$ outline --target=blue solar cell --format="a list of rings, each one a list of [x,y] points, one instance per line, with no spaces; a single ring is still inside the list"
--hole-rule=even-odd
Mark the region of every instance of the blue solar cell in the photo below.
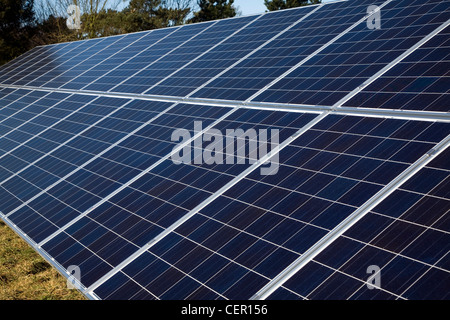
[[[55,187],[47,191],[62,203],[68,205],[73,209],[65,214],[73,218],[118,188],[120,184],[130,180],[142,170],[129,166],[130,162],[125,157],[123,164],[110,160],[111,155],[118,154],[123,156],[124,152],[118,153],[113,151],[105,153],[104,157],[92,161],[92,157],[110,147],[130,132],[124,132],[107,138],[99,137],[96,131],[90,130],[78,136],[63,148],[59,148],[57,152],[47,155],[34,165],[46,167],[49,161],[57,166],[51,171],[52,177],[63,178],[69,183],[61,182]],[[145,107],[151,109],[146,112],[156,114],[171,105],[166,103],[150,103],[134,102],[124,107],[132,110],[135,106],[138,110]],[[36,205],[41,199],[39,197],[28,204],[30,215],[40,215],[40,210]],[[51,185],[52,181],[48,179],[42,181],[43,185],[40,186],[42,190]],[[85,164],[87,159],[91,162],[81,170],[75,167],[73,163],[78,165]],[[190,108],[179,107],[180,114],[187,113]],[[78,150],[80,159],[74,157],[74,150]],[[147,162],[151,160],[155,161],[158,157],[151,157]],[[176,112],[171,116],[176,119],[178,117]],[[104,122],[100,122],[97,128],[102,126]],[[20,199],[26,201],[31,197]],[[52,212],[48,219],[52,220]],[[150,132],[146,136],[150,139]],[[98,145],[102,140],[106,142]],[[11,210],[4,210],[5,214]],[[130,157],[129,151],[126,157]],[[45,209],[42,213],[48,213]],[[35,170],[31,167],[29,171]],[[146,123],[141,123],[142,127]],[[125,122],[130,120],[122,120]],[[132,145],[130,150],[132,152]]]
[[[296,21],[311,11],[313,8],[303,8],[299,10],[291,10],[283,12],[274,12],[263,16],[256,20],[250,25],[222,43],[196,61],[176,73],[157,86],[148,91],[149,94],[167,95],[184,96],[192,92],[208,81],[234,64]],[[249,85],[250,79],[245,85],[234,78],[233,87],[240,88]],[[206,88],[201,90],[193,96],[207,97],[201,93],[211,90]],[[233,96],[233,100],[239,100],[237,96]],[[266,26],[271,25],[270,30]],[[239,51],[234,49],[239,47]]]
[[[56,55],[63,52],[67,48],[72,48],[77,47],[80,43],[72,44],[74,43],[64,43],[62,44],[44,46],[35,50],[34,54],[24,62],[20,64],[14,65],[14,67],[2,74],[0,82],[4,84],[12,84],[16,81],[45,65],[51,63]]]
[[[159,258],[167,257],[166,263],[172,264],[182,258],[183,261],[211,262],[210,256],[201,254],[205,248],[210,250],[212,257],[226,258],[231,269],[226,268],[213,275],[194,277],[199,282],[227,298],[248,298],[253,295],[242,288],[253,287],[253,294],[326,234],[328,230],[333,228],[382,188],[383,184],[374,184],[342,176],[335,177],[301,167],[309,162],[302,157],[302,161],[295,161],[298,167],[290,170],[281,170],[281,175],[261,179],[258,173],[251,174],[204,209],[196,216],[185,223],[149,250]],[[332,116],[332,120],[325,120],[329,128],[320,123],[313,130],[318,134],[302,136],[293,143],[291,148],[323,148],[317,151],[326,151],[333,141],[348,133],[362,119],[339,116]],[[397,134],[404,138],[412,139],[432,125],[419,123],[415,126],[409,121],[386,120],[378,119],[378,126],[366,126],[367,133],[359,132],[360,139],[371,133],[379,135],[379,144],[383,141],[398,141],[390,136]],[[312,172],[306,183],[300,183],[295,192],[277,187],[294,170],[301,170]],[[394,154],[385,154],[384,159],[380,153],[376,166],[366,172],[362,179],[388,160]],[[239,277],[247,280],[234,283],[227,280],[227,274],[233,270]],[[177,269],[193,276],[192,264],[176,265]],[[176,233],[184,237],[183,241],[174,241]],[[358,281],[352,281],[351,288],[356,290]],[[221,279],[223,286],[216,286],[216,280]],[[368,155],[375,145],[359,157]],[[347,170],[351,172],[352,161]],[[137,264],[131,263],[132,267],[137,268]],[[163,297],[170,300],[169,294]],[[330,126],[335,131],[329,132]],[[282,151],[281,160],[283,164],[283,152]],[[239,119],[238,113],[234,118]]]
[[[198,34],[191,34],[196,36],[191,39],[188,38],[183,40],[189,40],[185,43],[180,42],[180,47],[174,45],[173,48],[177,50],[171,51],[169,55],[164,56],[150,64],[144,69],[138,72],[120,86],[118,86],[117,91],[121,91],[125,88],[132,84],[141,88],[140,92],[144,92],[153,87],[170,75],[186,65],[194,61],[203,53],[209,50],[220,41],[226,38],[256,18],[254,16],[227,20],[222,20],[213,25],[207,26],[203,26],[202,30],[197,31]],[[165,92],[158,91],[158,94],[165,94]],[[197,28],[196,25],[190,28]]]
[[[448,27],[441,32],[411,54],[345,104],[344,105],[371,108],[400,109],[405,110],[439,111],[448,112],[448,106],[444,100],[448,100],[447,93],[449,85],[446,77],[448,74],[448,35],[450,28]],[[440,3],[439,5],[444,14],[448,15],[448,3]]]
[[[236,100],[245,100],[253,95],[325,44],[361,18],[366,12],[367,5],[362,3],[351,3],[341,2],[330,5],[326,5],[279,37],[221,76],[193,95],[195,97]],[[269,93],[274,94],[278,97],[283,96],[285,92],[290,95],[296,84],[283,81],[279,83],[282,91],[278,87]],[[311,11],[313,7],[296,9],[299,18],[308,13],[303,11],[306,9]],[[267,101],[265,93],[255,100],[259,101]],[[282,102],[274,99],[269,101]],[[376,1],[372,4],[382,4]],[[319,88],[315,93],[323,89]]]
[[[448,161],[445,168],[432,167],[446,155],[442,154],[380,204],[336,241],[314,259],[323,266],[318,268],[316,262],[312,262],[284,284],[285,290],[294,291],[298,296],[312,299],[331,298],[323,295],[334,290],[336,299],[417,299],[420,295],[424,298],[428,295],[422,292],[424,284],[421,279],[431,277],[437,273],[448,272],[449,265],[446,258],[449,249],[447,213],[450,207],[449,195],[439,198],[430,193],[441,184],[446,184],[449,176]],[[366,281],[369,276],[365,269],[371,265],[375,265],[381,267],[381,290],[368,290]],[[314,286],[313,292],[304,289],[308,284],[309,278],[322,278],[327,280]],[[427,296],[436,299],[446,299],[441,286]],[[359,287],[351,280],[352,286],[347,287],[350,278],[359,280]],[[433,187],[427,178],[431,175],[434,180]]]
[[[0,83],[1,83],[11,75],[11,71],[15,70],[15,72],[16,72],[22,68],[27,62],[36,58],[43,51],[45,47],[41,46],[39,47],[35,47],[32,49],[26,52],[15,59],[8,62],[0,66],[0,73],[1,71],[0,79]]]
[[[226,182],[247,168],[249,164],[237,166],[236,173],[231,173],[230,166],[222,165],[176,165],[169,161],[165,161],[109,200],[108,202],[89,213],[88,217],[100,225],[108,227],[137,248],[149,242],[164,228],[168,227],[184,215],[206,199]],[[209,107],[204,108],[181,105],[177,107],[178,112],[173,112],[172,118],[158,119],[151,126],[161,121],[161,128],[164,132],[176,129],[176,127],[162,127],[163,123],[167,126],[172,120],[177,118],[177,113],[183,114],[183,119],[189,118],[181,123],[190,131],[193,121],[199,119],[200,114],[204,117],[212,116],[217,117],[223,115],[226,109]],[[61,183],[53,189],[59,189],[56,194],[53,190],[48,191],[56,198],[76,209],[80,202],[71,202],[75,197],[66,198],[80,188],[81,193],[77,193],[78,198],[83,196],[85,190],[89,190],[92,195],[100,193],[91,188],[82,181],[67,179],[74,186],[66,187]],[[272,111],[241,110],[237,116],[244,121],[245,115],[249,119],[260,119],[264,120],[272,118],[276,126],[278,118],[283,124],[288,123],[283,112],[275,118]],[[120,178],[104,172],[108,170],[106,161],[98,169],[89,165],[85,168],[97,175],[108,175],[109,180],[116,181]],[[298,113],[295,117],[291,116],[292,126],[308,123],[316,115],[307,115]],[[98,202],[99,198],[91,196],[82,201],[87,204],[75,212],[65,214],[74,217],[80,214],[94,204],[90,201]],[[148,139],[159,134],[157,130],[146,128],[139,135]],[[72,225],[71,230],[77,230],[85,228],[81,221]],[[123,225],[122,221],[132,221],[125,233],[122,229]],[[54,243],[51,241],[43,246],[52,253]],[[254,127],[268,128],[266,125],[261,125],[257,122],[249,122]],[[299,129],[288,125],[285,129],[292,133]],[[36,212],[40,212],[32,202],[28,205]],[[213,119],[203,118],[206,124],[211,123]],[[138,173],[134,173],[126,179],[130,180]],[[165,140],[171,136],[164,133]],[[228,122],[239,127],[239,123]],[[108,222],[104,221],[102,217],[108,217]],[[105,256],[100,256],[105,260],[110,259]],[[171,150],[166,150],[164,154],[159,155],[165,155]],[[95,179],[94,187],[99,182]],[[77,178],[78,174],[72,177]]]
[[[176,48],[197,35],[214,23],[207,23],[202,25],[192,25],[154,31],[139,41],[147,44],[146,48],[141,48],[141,51],[136,51],[134,56],[125,57],[121,62],[126,62],[113,69],[112,72],[105,73],[104,77],[97,80],[91,85],[85,87],[88,89],[96,89],[100,88],[105,91],[140,93],[144,92],[149,86],[145,86],[146,81],[151,81],[152,76],[149,72],[151,66]],[[144,76],[144,78],[140,78],[139,75]]]
[[[383,27],[379,30],[369,30],[365,21],[305,63],[255,99],[256,101],[277,102],[318,105],[333,105],[379,70],[431,32],[448,19],[448,4],[417,1],[409,2],[400,1],[390,3],[382,9],[382,19]],[[437,78],[425,78],[421,77],[402,91],[409,92],[424,92]],[[371,68],[367,74],[363,75],[360,70],[364,68]],[[313,67],[321,68],[319,73],[312,73]],[[320,79],[320,88],[312,85]],[[435,61],[440,61],[443,57],[438,54]],[[396,91],[392,86],[388,86],[387,90]],[[349,103],[352,106],[362,106]],[[353,69],[354,65],[359,67]],[[442,86],[446,86],[442,81]],[[436,83],[436,88],[440,87]]]

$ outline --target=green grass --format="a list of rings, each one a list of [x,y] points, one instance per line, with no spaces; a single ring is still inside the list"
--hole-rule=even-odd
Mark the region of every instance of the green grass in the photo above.
[[[61,275],[37,253],[22,239],[11,230],[4,222],[0,221],[0,300],[81,300],[85,299],[83,295],[76,290],[67,290],[66,279]]]

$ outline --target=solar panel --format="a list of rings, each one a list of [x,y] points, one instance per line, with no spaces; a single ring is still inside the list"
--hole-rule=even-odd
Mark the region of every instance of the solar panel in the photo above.
[[[446,1],[373,1],[359,0],[333,2],[256,15],[35,48],[0,68],[0,217],[71,281],[71,266],[80,267],[79,289],[90,299],[212,300],[389,299],[448,299],[448,243],[449,178],[448,157],[450,130],[447,101],[449,7]],[[368,21],[379,13],[368,8],[378,5],[382,29],[368,27]],[[377,270],[382,283],[375,289],[372,284],[369,270]]]
[[[391,70],[366,88],[352,99],[345,104],[354,107],[396,109],[449,112],[448,106],[445,101],[448,101],[448,70],[449,58],[448,51],[449,43],[448,41],[450,28],[448,27],[441,32],[397,65]]]
[[[247,165],[240,165],[236,164],[236,168],[223,164],[212,167],[204,165],[179,167],[170,160],[164,160],[158,165],[152,165],[150,170],[143,171],[139,179],[134,179],[122,187],[120,192],[99,202],[93,210],[83,212],[83,218],[69,226],[66,231],[54,235],[43,245],[54,257],[64,255],[66,248],[61,248],[58,244],[64,241],[71,241],[80,235],[79,242],[84,245],[78,249],[92,252],[91,245],[87,241],[94,225],[97,234],[101,228],[106,236],[113,237],[118,244],[113,255],[99,253],[92,255],[92,260],[98,260],[98,265],[102,267],[101,272],[92,275],[92,280],[86,280],[88,286],[99,280],[101,276],[150,241],[166,228],[170,226],[215,192],[224,184],[245,169]],[[298,124],[306,123],[314,116],[308,115],[299,115]],[[75,264],[72,256],[67,262],[60,259],[60,264],[67,265]],[[263,113],[264,111],[246,110],[247,115],[254,113]],[[120,252],[119,247],[130,250],[124,254]],[[128,231],[123,233],[116,232],[120,228]],[[76,263],[81,265],[85,261],[81,260]],[[263,118],[269,116],[271,112],[267,112]],[[146,232],[139,231],[140,228],[145,228]],[[109,266],[103,262],[107,261]]]
[[[85,82],[81,88],[90,90],[106,92],[116,85],[127,80],[130,75],[135,74],[150,64],[163,56],[172,49],[171,45],[163,45],[168,42],[167,38],[178,31],[178,29],[169,28],[156,30],[151,32],[137,33],[140,37],[136,41],[125,47],[118,48],[115,54],[100,62],[90,70],[86,70],[82,75]],[[93,82],[89,86],[89,79]],[[151,50],[155,47],[159,48],[156,50]],[[71,81],[77,81],[76,78]]]
[[[280,173],[261,179],[259,172],[249,175],[199,212],[196,217],[189,220],[124,268],[120,274],[116,275],[98,289],[100,293],[121,278],[123,282],[123,297],[117,291],[113,298],[128,299],[143,291],[159,299],[197,299],[196,292],[233,300],[249,299],[268,282],[374,195],[396,176],[417,160],[416,158],[434,146],[436,142],[425,138],[428,132],[436,130],[435,124],[392,120],[329,116],[291,144],[282,154]],[[176,274],[176,282],[183,286],[183,297],[178,290],[161,293],[151,288],[170,288],[173,278],[166,275],[170,273]],[[440,131],[444,137],[450,133],[450,128],[447,123]],[[143,258],[150,262],[147,270],[140,270]],[[231,278],[225,285],[222,281],[231,273]],[[184,286],[180,282],[191,283],[191,290]],[[150,268],[153,276],[146,278]],[[160,281],[166,285],[157,285],[154,281]],[[160,274],[156,270],[155,265],[159,265]],[[134,289],[128,288],[127,283]]]
[[[359,85],[392,61],[392,57],[396,57],[413,46],[417,42],[448,20],[449,4],[438,1],[424,3],[420,1],[393,1],[382,8],[382,28],[376,32],[367,28],[367,22],[363,21],[339,39],[331,44],[266,91],[255,100],[259,101],[319,105],[333,105]],[[359,10],[367,9],[362,5]],[[358,9],[358,5],[353,8]]]
[[[213,83],[203,88],[205,83],[220,81],[222,72],[226,74],[228,70],[235,70],[239,64],[249,60],[248,56],[260,51],[264,47],[278,37],[294,24],[304,19],[317,8],[311,7],[307,7],[300,10],[292,10],[276,12],[272,14],[259,17],[259,18],[235,35],[216,47],[193,63],[181,69],[176,73],[156,86],[147,90],[147,94],[184,96],[192,92],[197,92],[192,96],[209,98],[209,96],[201,93],[209,88]],[[243,85],[236,76],[233,78],[234,83],[237,89]],[[233,100],[242,100],[236,95],[238,91],[234,90],[235,95],[230,98]],[[221,98],[218,94],[218,90],[214,90],[216,93],[215,98]],[[272,59],[276,58],[274,55]]]
[[[316,52],[328,46],[329,42],[360,20],[365,15],[367,8],[366,3],[358,1],[356,4],[351,2],[339,2],[322,8],[308,16],[303,20],[297,22],[292,28],[228,72],[194,95],[196,97],[208,98],[212,96],[217,99],[245,100],[251,98],[267,85],[290,70],[296,68],[297,64],[316,56]],[[384,1],[376,1],[371,4],[381,5]],[[292,88],[286,87],[286,91]],[[279,96],[281,91],[277,90]],[[256,101],[266,101],[258,99]]]
[[[391,299],[448,299],[448,254],[449,250],[448,231],[448,212],[450,205],[448,194],[449,173],[448,168],[448,150],[440,155],[414,177],[391,195],[305,267],[271,297],[275,299]],[[366,269],[369,265],[378,265],[381,271],[381,288],[377,290],[367,290],[367,280],[369,276]]]

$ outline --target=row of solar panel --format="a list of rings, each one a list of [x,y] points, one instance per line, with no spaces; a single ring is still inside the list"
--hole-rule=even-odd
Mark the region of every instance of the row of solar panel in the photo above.
[[[449,1],[430,0],[374,1],[359,0],[339,2],[270,13],[119,36],[39,47],[1,68],[0,83],[27,86],[81,90],[87,90],[232,100],[240,100],[332,106],[430,33],[450,20]],[[438,111],[447,112],[448,84],[448,32],[448,27],[420,49],[395,66],[383,77],[377,80],[346,104],[352,107]],[[369,4],[381,6],[382,30],[369,30],[365,18]]]
[[[176,165],[168,157],[177,142],[171,141],[172,132],[183,127],[194,136],[193,121],[203,121],[204,127],[212,125],[223,132],[227,129],[280,129],[280,141],[286,140],[316,118],[317,114],[289,113],[277,111],[192,105],[23,90],[3,89],[0,93],[0,149],[4,152],[0,157],[0,210],[4,218],[9,220],[65,268],[75,264],[81,268],[83,285],[88,288],[94,285],[96,295],[104,299],[125,298],[184,299],[248,299],[331,230],[450,133],[450,124],[445,123],[329,115],[281,151],[278,175],[263,176],[257,171],[253,171],[144,252],[138,255],[123,269],[114,269],[120,264],[212,196],[223,186],[241,174],[251,165],[200,164]],[[319,264],[320,277],[295,277],[274,294],[274,298],[318,298],[334,292],[331,288],[343,277],[348,277],[349,289],[338,291],[341,296],[359,297],[379,294],[405,298],[423,293],[422,285],[449,271],[445,258],[448,251],[448,228],[444,215],[448,202],[449,167],[444,154],[418,175],[419,183],[407,184],[379,207],[354,229],[342,237],[355,255],[354,267],[359,271],[368,264],[361,260],[369,250],[377,250],[393,259],[385,260],[390,274],[413,264],[421,270],[428,268],[421,281],[410,278],[410,287],[367,292],[361,279],[339,264],[347,261],[333,255],[336,251],[327,251],[310,264]],[[396,237],[399,224],[414,230],[415,241]],[[441,211],[417,211],[430,199],[442,206]],[[321,278],[324,282],[314,293],[307,290]],[[386,221],[381,225],[371,225],[371,218]],[[377,237],[376,226],[386,228],[382,236]],[[404,206],[388,204],[397,201],[399,192]],[[447,294],[442,286],[432,294]],[[424,244],[431,247],[425,253],[420,246]],[[434,181],[442,181],[433,191]],[[106,281],[97,282],[108,274]]]
[[[449,163],[450,149],[447,149],[403,186],[397,190],[365,217],[272,295],[272,299],[385,299],[446,300],[450,298],[448,290],[449,284],[449,262],[450,242],[449,236],[450,226],[448,213],[450,209],[450,168]],[[377,265],[381,270],[380,277],[382,290],[368,290],[367,281],[372,273],[366,273],[369,265]]]

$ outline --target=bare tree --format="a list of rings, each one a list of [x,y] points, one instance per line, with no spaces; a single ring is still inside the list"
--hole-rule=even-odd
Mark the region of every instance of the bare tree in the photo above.
[[[97,13],[104,9],[109,8],[115,10],[118,8],[121,3],[128,2],[125,0],[37,0],[36,3],[39,18],[46,18],[50,15],[57,17],[67,17],[67,10],[70,5],[75,5],[79,7],[82,14],[92,14]]]
[[[90,37],[96,37],[95,26],[100,13],[108,9],[116,10],[120,4],[125,2],[125,0],[39,0],[37,3],[36,13],[39,21],[43,21],[51,16],[68,18],[69,14],[68,10],[71,5],[77,6],[80,10],[80,14],[83,18],[83,22],[82,29],[78,32],[87,34]]]
[[[171,10],[173,16],[172,19],[174,25],[184,24],[186,19],[193,13],[194,6],[196,5],[196,0],[163,0],[161,4],[164,8]]]

